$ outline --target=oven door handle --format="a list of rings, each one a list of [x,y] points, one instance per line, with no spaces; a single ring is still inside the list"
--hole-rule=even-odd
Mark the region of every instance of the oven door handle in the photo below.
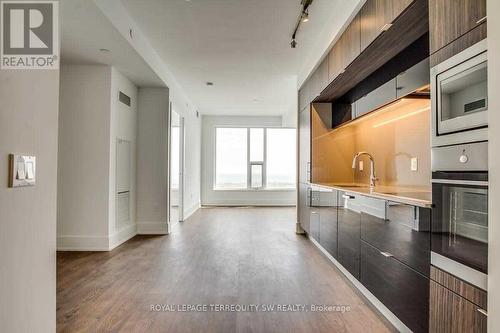
[[[488,186],[488,181],[477,181],[461,180],[441,179],[432,179],[431,183],[444,184],[463,185],[482,186]]]

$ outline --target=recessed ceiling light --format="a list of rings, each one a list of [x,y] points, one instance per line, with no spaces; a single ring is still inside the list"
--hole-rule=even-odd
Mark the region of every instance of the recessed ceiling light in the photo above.
[[[213,82],[207,81],[206,84],[208,86],[212,86],[215,84]]]
[[[112,52],[108,49],[104,48],[100,48],[99,51],[107,53],[110,52]]]

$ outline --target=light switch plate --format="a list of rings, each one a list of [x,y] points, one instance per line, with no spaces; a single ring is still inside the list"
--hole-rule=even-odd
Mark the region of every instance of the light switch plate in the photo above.
[[[29,155],[23,155],[9,154],[9,187],[17,187],[34,186],[36,182],[36,157]]]
[[[417,171],[418,169],[418,159],[417,157],[413,157],[412,159],[411,157],[411,171]]]
[[[364,169],[364,165],[363,161],[359,161],[359,171],[363,171]]]

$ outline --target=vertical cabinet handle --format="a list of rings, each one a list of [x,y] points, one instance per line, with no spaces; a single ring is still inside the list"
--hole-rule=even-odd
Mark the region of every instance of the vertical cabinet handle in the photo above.
[[[475,23],[479,25],[480,24],[487,20],[487,16],[482,17],[484,18],[479,19],[479,20]]]
[[[486,310],[479,308],[477,308],[477,311],[483,315],[486,316],[488,316],[488,314]]]
[[[394,257],[391,253],[387,252],[380,252],[380,254],[387,258]]]

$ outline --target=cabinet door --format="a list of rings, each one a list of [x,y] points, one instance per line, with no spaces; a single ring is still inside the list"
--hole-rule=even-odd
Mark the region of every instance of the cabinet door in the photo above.
[[[434,333],[482,333],[487,331],[487,320],[486,311],[462,297],[433,281],[430,281],[430,316],[429,331]]]
[[[316,99],[315,98],[321,94],[321,92],[325,89],[329,82],[328,65],[328,57],[326,57],[321,63],[316,70],[314,74],[314,93],[312,97],[312,100]]]
[[[320,211],[321,205],[320,198],[321,188],[316,186],[311,186],[311,193],[310,191],[311,198],[310,221],[310,225],[309,236],[316,240],[318,242],[320,242]]]
[[[429,14],[430,42],[430,54],[435,52],[468,32],[483,23],[486,16],[486,0],[429,0]]]
[[[360,54],[361,47],[360,40],[360,24],[359,13],[349,25],[336,43],[329,56],[329,78],[331,82],[350,65],[349,64]]]
[[[387,257],[374,247],[362,241],[361,244],[361,273],[360,280],[367,289],[376,297],[407,326],[414,332],[428,332],[429,314],[429,279],[396,260],[392,257]]]
[[[337,227],[338,229],[337,217],[338,199],[337,197],[338,191],[329,189],[323,189],[320,193],[320,244],[327,252],[335,258],[337,258],[337,240],[338,234]]]
[[[361,45],[361,50],[363,50],[377,38],[382,32],[384,26],[392,22],[393,18],[392,0],[367,0],[360,12]]]
[[[414,0],[392,0],[392,10],[393,20],[397,18],[413,1]]]
[[[354,195],[339,191],[338,224],[338,261],[355,277],[359,280],[360,268],[360,210],[359,197]]]
[[[367,0],[360,12],[361,36],[361,51],[363,50],[381,34],[385,25],[390,24],[414,1],[412,0]]]
[[[310,165],[311,157],[311,132],[310,111],[307,107],[306,109],[299,113],[299,175],[299,182],[305,183],[309,183],[311,178],[311,163]]]
[[[309,104],[310,92],[310,83],[308,79],[302,86],[299,91],[299,111],[303,111]]]
[[[302,228],[308,233],[310,232],[310,210],[311,190],[310,186],[305,184],[299,183],[298,190],[299,190],[297,207],[298,211],[298,216],[299,222]]]
[[[387,202],[387,218],[385,219],[370,213],[363,209],[361,220],[361,238],[365,241],[381,251],[391,254],[399,260],[428,277],[430,273],[430,210],[392,202]]]
[[[422,87],[430,84],[430,76],[429,57],[404,72],[399,74],[396,79],[397,81],[396,85],[397,95],[398,99],[409,94]]]
[[[395,100],[397,95],[396,90],[396,77],[371,92],[365,96],[356,101],[356,117],[359,117],[376,109],[386,104]]]

